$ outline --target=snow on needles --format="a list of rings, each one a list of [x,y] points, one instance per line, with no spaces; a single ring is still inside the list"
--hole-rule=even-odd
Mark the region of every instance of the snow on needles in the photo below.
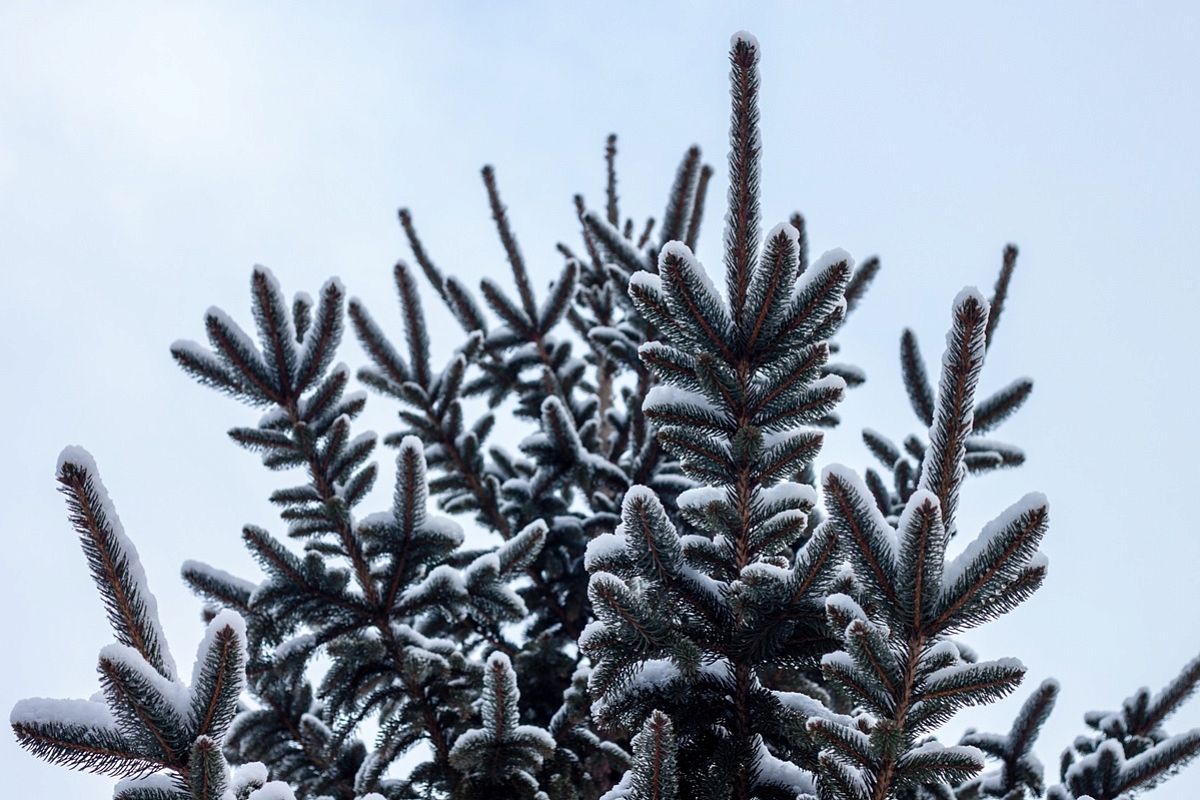
[[[869,498],[873,497],[855,470],[840,464],[832,464],[824,468],[821,475],[821,482],[824,486],[831,477],[852,487],[860,498]],[[863,510],[870,519],[875,528],[882,534],[889,546],[893,563],[897,554],[896,531],[888,523],[874,502],[868,502],[864,504]]]
[[[682,510],[688,510],[701,511],[713,503],[718,502],[723,502],[727,499],[728,491],[722,487],[697,486],[680,493],[677,498],[677,506]]]
[[[100,658],[137,674],[143,681],[151,686],[171,706],[181,721],[190,718],[190,693],[184,685],[176,680],[167,680],[134,648],[118,643],[113,643],[101,649]]]
[[[837,264],[845,262],[849,269],[853,269],[855,262],[852,256],[846,251],[840,248],[834,248],[824,253],[812,263],[810,267],[800,276],[792,290],[791,296],[793,300],[804,292],[813,282],[821,280],[825,272]]]
[[[156,773],[150,775],[123,779],[118,781],[114,789],[114,797],[121,797],[127,794],[136,795],[143,793],[150,796],[157,796],[158,792],[170,796],[177,796],[177,785],[174,778],[170,775],[165,773]]]
[[[656,294],[661,294],[662,290],[662,281],[659,275],[644,270],[634,273],[629,279],[629,285],[645,289]]]
[[[676,258],[680,265],[681,269],[688,271],[697,279],[715,304],[723,308],[725,307],[723,296],[716,287],[707,271],[687,245],[678,241],[670,241],[665,245],[660,253],[659,266],[661,272],[668,256]]]
[[[204,637],[198,646],[196,658],[193,668],[192,687],[196,686],[207,655],[218,633],[228,628],[233,631],[238,641],[243,658],[247,650],[246,622],[239,613],[231,609],[223,609],[209,622]]]
[[[804,504],[815,505],[817,501],[816,491],[809,485],[791,481],[782,481],[772,486],[759,490],[759,497],[763,503],[771,505],[785,503],[800,505]]]
[[[262,787],[254,791],[249,795],[248,800],[296,800],[292,788],[282,781],[273,781],[263,785]]]
[[[755,35],[745,30],[739,30],[731,36],[730,43],[731,48],[735,48],[740,44],[744,44],[753,49],[759,49],[759,44]]]
[[[585,568],[590,572],[595,564],[625,550],[628,542],[624,534],[618,533],[605,533],[596,537],[589,542],[585,551]]]
[[[643,402],[643,408],[649,410],[667,405],[690,405],[717,416],[722,416],[723,412],[711,401],[699,393],[687,390],[667,384],[657,384],[647,392]]]
[[[246,786],[265,784],[268,780],[268,768],[261,762],[248,762],[234,768],[231,783],[235,793],[240,793]]]
[[[942,584],[944,591],[954,586],[963,577],[969,566],[990,549],[992,545],[1006,529],[1023,516],[1030,514],[1037,510],[1048,506],[1048,501],[1045,495],[1039,492],[1032,492],[1027,494],[986,525],[977,537],[956,557],[945,565]]]
[[[771,754],[759,736],[757,743],[756,784],[760,786],[784,786],[791,792],[798,794],[810,794],[816,789],[812,775],[790,762],[782,760]]]
[[[17,701],[10,714],[10,725],[37,723],[75,725],[87,727],[103,727],[115,725],[113,715],[105,704],[89,700],[73,699],[30,698]]]
[[[136,548],[126,534],[107,490],[102,480],[94,458],[88,451],[79,446],[68,446],[60,452],[56,471],[59,475],[68,464],[86,473],[113,536],[126,559],[129,578],[136,587],[145,609],[146,624],[151,628],[158,642],[164,667],[172,679],[178,675],[177,667],[168,649],[159,618],[156,598],[149,588],[147,578]]]
[[[248,594],[252,594],[258,588],[258,584],[252,581],[241,578],[223,570],[212,566],[204,562],[189,559],[184,561],[180,570],[185,573],[193,573],[211,578],[219,582],[228,584],[239,588]]]

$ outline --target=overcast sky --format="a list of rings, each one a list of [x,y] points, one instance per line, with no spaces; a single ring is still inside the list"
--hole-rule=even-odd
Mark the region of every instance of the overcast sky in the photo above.
[[[798,208],[807,213],[815,251],[839,245],[860,258],[880,253],[884,271],[841,341],[870,380],[850,398],[822,461],[869,464],[856,432],[867,425],[899,438],[916,429],[898,378],[897,335],[912,324],[935,365],[955,292],[973,282],[989,293],[1004,242],[1017,241],[1023,252],[981,387],[988,391],[1028,373],[1038,382],[1033,400],[1002,436],[1027,448],[1027,468],[972,481],[963,495],[962,530],[977,527],[1031,489],[1048,493],[1052,510],[1049,582],[1024,608],[968,637],[984,657],[1019,656],[1030,669],[1026,688],[1003,704],[958,718],[946,735],[954,740],[966,724],[1003,730],[1028,689],[1053,674],[1064,687],[1039,749],[1054,783],[1058,752],[1082,731],[1085,709],[1114,707],[1141,684],[1157,689],[1200,649],[1196,462],[1195,236],[1200,207],[1199,7],[1191,3],[1116,3],[828,4],[464,3],[252,4],[240,3],[0,3],[0,357],[6,456],[0,460],[0,574],[9,652],[0,663],[0,708],[26,696],[88,696],[96,690],[95,654],[111,637],[52,479],[57,452],[68,443],[90,448],[146,564],[177,659],[189,661],[201,634],[197,604],[178,579],[179,563],[193,557],[254,576],[237,536],[246,521],[283,529],[264,497],[281,482],[222,434],[257,414],[188,381],[169,361],[174,338],[202,338],[202,312],[214,303],[246,322],[251,265],[270,265],[290,293],[336,274],[395,331],[400,323],[389,283],[391,263],[406,254],[394,212],[409,205],[435,259],[470,282],[506,269],[489,218],[477,168],[493,162],[520,241],[540,285],[559,263],[553,243],[576,238],[571,193],[601,201],[603,136],[619,131],[622,203],[636,216],[659,215],[678,156],[694,141],[724,176],[728,35],[743,27],[756,33],[763,47],[764,207],[768,225]],[[111,781],[38,763],[2,735],[0,749],[6,796],[108,797]],[[698,254],[715,270],[724,180],[717,180]],[[1154,795],[1177,800],[1200,793],[1198,767]],[[391,431],[394,407],[373,398],[368,424]],[[1200,725],[1200,700],[1169,723],[1172,731]],[[434,334],[434,349],[444,356],[456,341]],[[383,486],[368,509],[387,502]]]

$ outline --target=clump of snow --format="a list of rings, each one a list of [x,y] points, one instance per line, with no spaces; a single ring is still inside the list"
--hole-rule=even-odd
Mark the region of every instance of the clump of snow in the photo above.
[[[262,787],[254,791],[249,795],[248,800],[296,800],[292,788],[282,781],[273,781],[263,785]]]
[[[723,502],[727,496],[726,489],[717,487],[699,486],[680,493],[677,498],[678,508],[698,511],[703,509],[715,502]]]
[[[456,522],[448,517],[434,516],[426,516],[422,528],[423,532],[434,533],[455,547],[461,545],[464,540],[464,533],[462,527]]]
[[[949,679],[966,670],[976,669],[980,666],[993,666],[1009,670],[1017,670],[1024,671],[1025,667],[1019,659],[1010,657],[1005,657],[982,663],[965,663],[948,666],[934,671],[924,678],[927,684],[936,684]]]
[[[683,242],[678,240],[671,240],[664,244],[660,252],[660,267],[667,257],[673,257],[683,262],[686,262],[694,259],[693,251]]]
[[[744,44],[753,49],[759,49],[759,44],[757,38],[751,33],[745,30],[739,30],[731,36],[730,46],[735,47],[740,44]]]
[[[477,586],[481,580],[492,579],[500,573],[500,563],[499,558],[495,552],[482,554],[471,561],[463,571],[463,576],[468,586]]]
[[[634,273],[629,280],[630,286],[635,286],[646,290],[656,294],[662,294],[662,283],[659,275],[646,271],[640,271]]]
[[[786,708],[798,714],[806,719],[819,718],[835,722],[848,727],[852,727],[856,724],[853,717],[836,713],[827,708],[821,701],[808,695],[798,692],[773,691],[774,697]]]
[[[759,736],[757,744],[756,783],[760,786],[783,786],[788,788],[789,792],[811,794],[815,792],[815,783],[812,775],[790,762],[782,760],[771,754]]]
[[[642,486],[640,482],[628,488],[630,490],[625,492],[625,498],[622,504],[626,509],[635,503],[648,503],[646,504],[658,503],[659,499],[659,495],[654,493],[654,489],[647,486]]]
[[[830,389],[844,392],[847,387],[845,380],[842,376],[834,374],[828,374],[819,379],[812,382],[810,386],[816,389]]]
[[[961,661],[960,651],[957,645],[954,641],[947,639],[942,639],[925,651],[924,658],[928,660],[939,659],[945,657],[949,658],[955,662]]]
[[[902,510],[896,528],[897,532],[902,533],[910,528],[913,517],[921,507],[928,503],[936,510],[940,510],[940,501],[936,494],[925,489],[917,489],[912,494]]]
[[[629,683],[641,686],[656,686],[677,678],[680,674],[676,665],[668,659],[652,659],[644,662],[636,673]]]
[[[759,491],[759,497],[764,503],[772,505],[780,503],[786,503],[794,505],[815,505],[817,501],[817,496],[814,488],[806,484],[790,481],[781,481],[781,482]]]
[[[588,543],[585,553],[584,565],[586,570],[591,571],[598,561],[604,560],[623,552],[627,546],[627,539],[623,534],[615,533],[606,533],[594,538]]]
[[[848,595],[841,593],[834,593],[827,596],[825,600],[825,606],[827,610],[838,613],[842,617],[852,620],[860,620],[867,621],[868,617],[858,602]]]
[[[772,227],[768,233],[765,240],[769,242],[775,239],[782,234],[788,238],[792,244],[797,244],[799,240],[799,232],[794,226],[787,222],[782,222]]]
[[[647,393],[643,402],[643,409],[649,410],[667,405],[685,405],[692,406],[719,416],[721,412],[713,402],[699,393],[683,389],[667,384],[658,384],[653,387]]]
[[[169,773],[156,773],[149,775],[123,779],[117,782],[114,788],[114,796],[119,797],[126,793],[136,790],[148,792],[163,792],[173,796],[177,796],[177,790],[174,778]]]
[[[248,762],[235,768],[232,774],[232,787],[236,793],[240,793],[246,787],[250,785],[261,785],[266,783],[269,777],[267,767],[261,762]]]
[[[535,745],[543,750],[552,752],[556,746],[554,738],[544,729],[536,726],[528,725],[519,725],[514,732],[517,737],[528,740],[534,740]]]
[[[91,727],[103,727],[115,725],[115,721],[109,709],[104,703],[78,699],[27,698],[16,702],[10,714],[10,725],[37,723],[71,725]]]
[[[851,656],[846,651],[834,651],[823,656],[821,662],[822,666],[828,666],[838,668],[848,671],[856,670],[856,666]]]
[[[909,753],[922,752],[953,753],[970,759],[976,763],[976,769],[982,769],[985,765],[984,753],[974,746],[957,745],[947,746],[933,740],[928,740],[914,747],[910,748]]]
[[[467,586],[463,575],[460,571],[449,565],[442,564],[430,571],[421,582],[405,591],[401,597],[401,604],[425,598],[440,588],[448,591],[458,599],[465,599],[467,595]]]
[[[742,581],[749,582],[774,581],[781,583],[785,582],[791,575],[789,570],[780,566],[761,561],[757,561],[749,564],[741,569],[739,577]]]
[[[845,261],[849,269],[853,269],[855,263],[853,258],[846,250],[835,248],[825,252],[821,256],[814,260],[810,266],[800,277],[792,291],[791,298],[794,299],[804,292],[813,283],[822,279],[825,272],[834,266]]]
[[[973,302],[979,305],[987,312],[989,306],[988,302],[978,288],[974,286],[966,286],[956,294],[951,307],[956,310],[969,302]]]

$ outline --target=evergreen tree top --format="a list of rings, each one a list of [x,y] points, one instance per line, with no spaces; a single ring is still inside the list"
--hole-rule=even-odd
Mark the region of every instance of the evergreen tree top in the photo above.
[[[900,335],[901,376],[921,432],[895,442],[865,426],[862,439],[883,472],[822,462],[821,449],[844,397],[867,377],[842,358],[836,335],[864,300],[882,262],[833,249],[810,258],[809,229],[798,212],[763,232],[760,43],[745,31],[731,37],[728,190],[719,277],[695,257],[713,169],[692,145],[675,168],[661,216],[634,220],[618,190],[616,136],[605,139],[602,203],[572,198],[580,243],[555,245],[563,264],[548,281],[530,269],[493,166],[480,173],[501,248],[477,288],[443,270],[406,207],[398,218],[412,257],[392,266],[401,324],[393,339],[377,298],[350,297],[338,279],[290,297],[266,267],[251,271],[249,326],[216,307],[202,315],[207,344],[178,340],[170,354],[188,376],[256,411],[227,435],[282,478],[270,496],[287,536],[247,523],[241,538],[261,569],[252,580],[194,560],[183,563],[182,578],[202,598],[205,631],[187,684],[171,656],[146,575],[89,454],[67,447],[56,475],[115,639],[98,654],[101,691],[93,700],[22,700],[9,717],[19,745],[49,762],[117,777],[117,800],[784,800],[1122,799],[1155,787],[1200,753],[1200,730],[1169,734],[1166,723],[1200,686],[1200,658],[1155,694],[1143,687],[1114,709],[1087,714],[1087,733],[1063,752],[1056,785],[1049,787],[1034,747],[1060,691],[1051,679],[1031,691],[1005,734],[969,730],[956,745],[937,740],[952,717],[1016,692],[1027,670],[1015,657],[981,657],[960,637],[1027,601],[1047,578],[1048,499],[1036,491],[1019,498],[977,532],[966,530],[966,477],[1023,464],[1024,451],[990,437],[1033,393],[1028,377],[984,394],[985,364],[1009,297],[1018,250],[1007,245],[991,296],[969,287],[954,298],[936,382],[910,329]],[[356,426],[368,401],[395,408],[397,427],[380,438],[397,466],[393,485],[377,490],[377,436]],[[422,280],[463,331],[447,359],[436,361],[422,301]],[[347,323],[367,358],[356,370],[336,361]],[[525,426],[515,451],[494,442],[498,426]],[[950,558],[952,536],[970,539]]]

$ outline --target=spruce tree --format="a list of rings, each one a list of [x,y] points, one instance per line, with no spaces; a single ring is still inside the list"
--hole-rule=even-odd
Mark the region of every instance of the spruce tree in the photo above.
[[[1032,691],[1005,735],[970,731],[954,746],[934,738],[953,714],[1014,692],[1025,672],[1016,659],[981,660],[960,635],[1027,600],[1047,576],[1039,545],[1049,526],[1046,498],[1027,494],[948,558],[966,476],[1023,464],[1026,455],[989,435],[1031,396],[1032,381],[1022,378],[976,402],[977,385],[1014,277],[1017,248],[1007,247],[990,301],[971,288],[956,297],[938,382],[932,385],[913,332],[901,335],[901,373],[922,433],[897,444],[867,428],[862,439],[887,472],[817,465],[825,429],[838,424],[837,403],[866,376],[842,358],[834,338],[881,269],[875,256],[856,264],[839,249],[812,259],[803,215],[761,233],[758,42],[738,33],[730,49],[732,113],[721,289],[695,256],[713,170],[691,146],[675,171],[662,215],[637,223],[619,198],[616,136],[605,141],[602,203],[571,198],[581,242],[554,246],[563,262],[544,287],[526,260],[492,166],[481,175],[509,279],[470,286],[438,267],[407,208],[398,217],[413,258],[393,267],[401,332],[389,335],[381,301],[348,298],[339,280],[289,299],[265,267],[251,273],[251,329],[214,307],[203,316],[207,346],[181,340],[170,351],[184,372],[262,415],[228,435],[271,470],[293,475],[271,494],[288,537],[248,524],[241,537],[263,572],[253,581],[195,561],[183,564],[183,578],[204,601],[206,633],[185,686],[167,648],[144,573],[87,453],[64,450],[57,476],[117,641],[101,652],[99,700],[20,702],[10,717],[19,744],[51,762],[119,777],[120,800],[406,800],[410,798],[569,800],[835,800],[1029,798],[1116,800],[1155,786],[1200,752],[1200,731],[1169,735],[1163,724],[1200,686],[1200,660],[1155,696],[1142,688],[1116,711],[1089,713],[1051,788],[1033,749],[1059,690],[1052,680]],[[351,388],[355,379],[397,410],[399,425],[382,439],[395,452],[396,478],[382,511],[362,513],[377,480],[375,435],[355,430],[368,396]],[[422,278],[463,330],[458,346],[436,363],[419,287]],[[369,359],[354,373],[336,359],[347,322]],[[494,443],[494,430],[527,427],[515,453]],[[462,525],[473,526],[490,544],[467,550]]]

